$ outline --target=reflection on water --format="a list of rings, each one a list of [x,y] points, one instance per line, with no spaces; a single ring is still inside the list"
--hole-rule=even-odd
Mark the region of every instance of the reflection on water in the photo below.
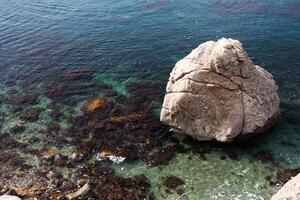
[[[299,58],[299,1],[273,1],[221,0],[207,1],[191,0],[184,2],[176,0],[146,0],[105,1],[87,0],[64,1],[51,0],[33,1],[1,0],[0,5],[0,123],[1,129],[0,140],[0,193],[8,180],[10,187],[16,187],[18,194],[28,197],[33,196],[53,198],[76,191],[88,179],[94,191],[86,195],[109,199],[119,199],[114,193],[132,200],[133,195],[140,199],[148,198],[167,199],[266,199],[276,191],[276,174],[284,168],[300,168],[300,141]],[[270,133],[247,144],[236,144],[228,145],[193,141],[185,136],[168,132],[167,128],[159,123],[158,117],[169,73],[176,62],[202,42],[225,36],[238,39],[245,44],[245,48],[254,61],[272,73],[278,84],[282,105],[282,120]],[[176,176],[185,183],[169,189],[164,182],[171,176]],[[122,164],[111,163],[117,158],[126,158]],[[51,189],[44,193],[51,183],[55,183]]]

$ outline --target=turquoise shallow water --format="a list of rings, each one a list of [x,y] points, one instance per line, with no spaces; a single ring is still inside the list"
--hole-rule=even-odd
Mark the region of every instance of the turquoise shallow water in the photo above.
[[[98,97],[112,98],[117,101],[130,98],[136,90],[138,95],[145,95],[144,103],[150,104],[151,110],[158,115],[169,74],[175,63],[199,44],[208,40],[214,40],[221,37],[229,37],[240,40],[254,62],[271,72],[278,84],[281,101],[282,119],[267,135],[246,146],[199,143],[184,142],[184,136],[178,135],[173,136],[192,149],[209,145],[209,151],[205,153],[206,160],[191,150],[178,154],[165,166],[151,167],[143,158],[118,164],[106,163],[109,167],[114,168],[119,175],[130,177],[144,173],[152,185],[151,189],[158,199],[266,199],[278,189],[266,180],[266,175],[275,178],[276,172],[284,168],[293,168],[300,167],[300,43],[300,0],[275,1],[271,0],[256,1],[240,0],[189,0],[185,1],[173,0],[100,0],[33,0],[29,1],[11,0],[0,0],[0,69],[1,135],[8,133],[10,138],[20,142],[29,144],[36,149],[55,149],[65,156],[70,156],[78,146],[71,141],[75,138],[69,131],[74,123],[70,118],[82,115],[82,108],[88,100]],[[42,166],[39,156],[26,152],[21,152],[20,147],[11,145],[8,150],[1,146],[1,151],[19,154],[34,170]],[[173,191],[166,191],[163,181],[168,175],[175,175],[186,181],[182,188],[185,192],[180,195]],[[34,103],[12,103],[19,96],[36,92],[38,96]],[[73,78],[62,78],[66,74],[75,70],[91,70],[93,75]],[[262,162],[253,155],[261,150],[268,151],[272,155],[273,163]],[[18,169],[6,168],[6,163],[2,160],[1,182],[13,180],[2,175],[8,171],[14,172]],[[39,110],[38,120],[22,115],[32,109]],[[53,122],[59,125],[59,135],[47,134],[55,129]],[[237,159],[219,159],[224,155],[233,154]],[[70,174],[71,168],[61,168],[66,177]],[[60,111],[62,116],[54,117],[53,111]],[[88,162],[93,163],[95,158],[95,153]],[[90,135],[86,134],[81,141],[87,140]],[[142,85],[131,89],[137,83]]]

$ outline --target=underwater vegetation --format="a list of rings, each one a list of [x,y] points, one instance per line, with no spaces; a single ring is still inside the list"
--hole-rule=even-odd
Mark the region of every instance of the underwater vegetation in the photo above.
[[[184,163],[192,163],[191,169],[209,163],[224,163],[232,162],[237,166],[259,165],[259,169],[263,171],[269,171],[261,181],[265,191],[263,195],[269,195],[276,190],[276,186],[284,184],[292,176],[299,172],[299,168],[290,168],[282,167],[272,151],[265,147],[258,147],[267,141],[268,135],[247,142],[230,145],[225,145],[214,142],[196,142],[189,137],[183,135],[170,132],[168,128],[160,122],[155,112],[158,109],[163,96],[164,84],[160,81],[130,81],[123,86],[130,95],[125,97],[122,92],[118,93],[112,86],[99,81],[96,71],[77,70],[73,71],[63,72],[56,81],[46,80],[41,86],[39,91],[34,92],[19,87],[17,93],[5,91],[2,95],[1,118],[2,129],[1,133],[0,156],[1,169],[0,182],[0,194],[13,194],[24,198],[57,199],[77,198],[82,199],[92,198],[97,199],[154,199],[173,198],[181,196],[198,195],[194,184],[198,184],[192,176],[184,177],[181,168],[190,166]],[[297,123],[297,113],[285,112],[285,109],[296,106],[288,103],[283,105],[283,121]],[[282,140],[279,144],[297,148],[292,142]],[[85,85],[102,85],[102,89],[89,87]],[[231,174],[229,179],[236,178],[235,172]],[[6,85],[6,91],[10,91],[10,86]],[[160,173],[156,180],[152,177]],[[183,163],[177,164],[177,158]],[[171,171],[172,166],[177,169]],[[210,170],[216,168],[212,165]]]
[[[300,124],[299,22],[299,3],[293,0],[281,1],[192,0],[183,2],[178,0],[82,1],[34,1],[2,0],[0,4],[0,179],[0,194],[10,194],[19,196],[23,199],[89,199],[156,199],[160,200],[189,199],[255,200],[268,199],[277,189],[300,169]],[[255,62],[260,64],[273,74],[278,85],[281,101],[281,120],[269,133],[246,143],[225,145],[214,142],[195,142],[192,138],[173,132],[159,122],[159,115],[169,73],[176,62],[203,41],[212,40],[220,37],[231,37],[242,41]]]

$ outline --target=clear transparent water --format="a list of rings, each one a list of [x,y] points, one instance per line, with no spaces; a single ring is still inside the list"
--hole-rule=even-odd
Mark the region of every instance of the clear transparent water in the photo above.
[[[158,93],[162,94],[170,72],[175,63],[199,44],[208,40],[214,40],[221,37],[229,37],[240,40],[254,62],[272,73],[279,86],[279,92],[282,103],[282,121],[259,143],[245,149],[230,145],[214,147],[206,156],[206,161],[191,152],[177,154],[168,165],[160,168],[148,166],[144,161],[125,162],[119,165],[108,164],[123,176],[128,177],[138,174],[145,174],[152,184],[152,189],[158,199],[266,199],[278,189],[270,185],[264,177],[268,175],[274,177],[277,171],[283,168],[291,168],[300,167],[300,65],[300,1],[296,0],[275,1],[271,0],[256,1],[236,0],[215,0],[211,1],[189,0],[185,1],[173,0],[125,0],[121,1],[93,0],[33,0],[29,1],[11,0],[0,0],[0,94],[8,98],[1,103],[1,134],[7,133],[17,124],[25,125],[26,130],[18,134],[10,134],[12,138],[28,144],[33,136],[50,140],[42,133],[54,119],[48,116],[53,106],[60,106],[64,114],[59,120],[62,136],[70,125],[66,118],[81,114],[81,106],[89,99],[96,96],[105,96],[112,97],[112,93],[106,91],[107,86],[121,96],[130,96],[127,84],[146,81],[150,83],[159,81]],[[73,70],[95,70],[96,74],[91,81],[94,85],[82,95],[66,95],[61,97],[62,101],[54,101],[46,95],[47,86],[56,81],[59,75]],[[36,122],[20,120],[18,112],[13,112],[10,102],[14,94],[22,94],[31,92],[39,93],[38,103],[32,107],[44,108]],[[163,178],[169,175],[175,175],[186,181],[184,188],[186,193],[180,197],[176,192],[167,193],[162,185]],[[262,149],[272,152],[276,166],[271,166],[254,158],[252,154]],[[71,155],[75,147],[67,143],[63,147],[51,145],[67,156]],[[219,159],[219,157],[229,151],[235,151],[240,158],[236,161]],[[26,154],[22,154],[29,164],[39,167],[39,158]],[[148,102],[152,102],[152,109],[158,114],[162,99],[157,100],[149,96]],[[44,144],[38,142],[31,145],[41,149]],[[8,149],[13,152],[19,149]]]

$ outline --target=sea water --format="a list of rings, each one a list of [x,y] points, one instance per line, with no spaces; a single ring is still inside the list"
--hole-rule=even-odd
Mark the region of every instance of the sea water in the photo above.
[[[267,176],[274,177],[280,169],[300,167],[300,12],[300,0],[264,0],[260,1],[246,0],[110,0],[0,0],[0,96],[5,97],[0,106],[1,116],[1,134],[11,132],[11,128],[21,124],[26,128],[22,133],[9,135],[16,140],[40,148],[44,144],[31,142],[32,137],[45,139],[43,132],[53,120],[49,115],[52,108],[58,106],[64,115],[57,121],[63,134],[70,126],[67,117],[81,115],[82,107],[90,97],[113,97],[114,93],[125,98],[131,95],[127,86],[131,83],[139,82],[158,83],[160,87],[157,92],[163,95],[169,74],[176,62],[182,58],[201,43],[210,40],[215,40],[222,37],[228,37],[240,40],[254,63],[271,72],[279,87],[282,116],[281,121],[258,143],[244,149],[234,145],[219,145],[213,147],[203,160],[192,152],[179,153],[164,167],[152,167],[142,160],[117,164],[109,164],[120,176],[129,177],[140,174],[145,174],[152,184],[151,188],[157,199],[242,199],[267,199],[279,189],[275,185],[270,185]],[[89,82],[80,82],[87,87],[74,95],[63,94],[57,102],[46,95],[47,86],[56,82],[61,74],[75,70],[92,70],[96,73]],[[9,103],[15,94],[26,94],[31,92],[39,93],[38,103],[30,107],[42,109],[39,119],[33,122],[23,121]],[[163,185],[164,178],[173,174],[185,181],[183,194],[179,195],[174,191],[168,191]],[[256,159],[252,155],[261,150],[271,152],[274,164],[266,163]],[[75,148],[71,145],[55,146],[51,145],[65,156],[70,156]],[[158,115],[163,100],[154,100],[149,96],[153,111]],[[32,166],[39,167],[38,159],[27,154],[19,153]],[[235,152],[237,159],[219,159],[228,152]],[[9,151],[18,152],[18,148]],[[183,137],[179,133],[176,137]]]

